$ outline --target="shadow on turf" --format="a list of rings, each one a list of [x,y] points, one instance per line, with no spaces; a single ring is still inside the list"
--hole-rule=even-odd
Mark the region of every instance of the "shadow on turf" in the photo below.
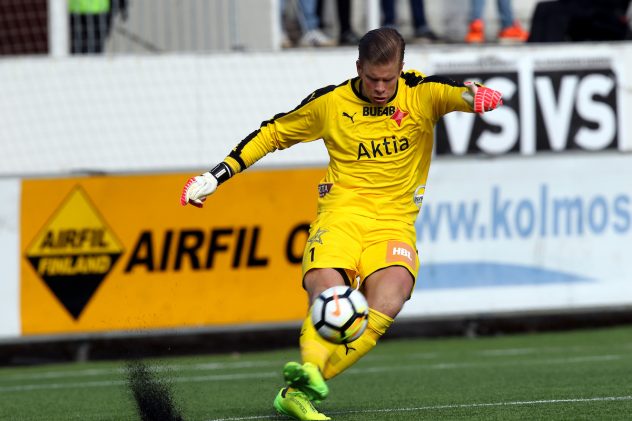
[[[142,361],[128,361],[126,365],[127,377],[128,384],[134,398],[141,421],[185,421],[174,401],[170,386],[165,380],[156,377]]]

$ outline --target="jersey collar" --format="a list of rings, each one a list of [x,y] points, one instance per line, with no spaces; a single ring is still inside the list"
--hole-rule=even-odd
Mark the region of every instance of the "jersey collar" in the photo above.
[[[350,82],[352,90],[356,96],[362,101],[370,103],[370,100],[366,96],[362,94],[362,82],[359,76],[354,78]],[[389,103],[394,100],[397,95],[399,87],[399,79],[395,91],[391,98],[386,102]]]

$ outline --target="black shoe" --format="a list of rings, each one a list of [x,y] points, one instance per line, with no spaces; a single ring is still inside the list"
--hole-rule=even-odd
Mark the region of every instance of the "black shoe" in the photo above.
[[[418,42],[423,42],[430,43],[439,41],[439,38],[431,29],[427,28],[417,28],[415,31],[415,41]]]
[[[344,32],[340,34],[339,41],[339,45],[356,45],[359,43],[360,39],[353,31],[349,30]]]

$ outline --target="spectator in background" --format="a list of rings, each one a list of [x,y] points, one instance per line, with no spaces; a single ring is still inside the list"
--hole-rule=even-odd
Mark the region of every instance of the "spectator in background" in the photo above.
[[[546,1],[538,3],[534,11],[532,19],[531,33],[528,42],[555,42],[578,41],[601,41],[630,39],[629,17],[626,13],[630,5],[630,0],[601,0],[597,2],[590,0],[559,0],[555,1]]]
[[[430,28],[427,22],[425,12],[424,0],[410,0],[410,5],[412,13],[414,29],[414,36],[417,41],[424,42],[433,42],[438,41],[438,37]],[[383,26],[394,28],[396,27],[396,19],[395,0],[381,0],[381,5],[383,16]]]
[[[289,0],[280,0],[281,10],[281,21],[288,5],[298,6],[295,11],[301,28],[302,34],[298,41],[298,46],[303,47],[322,47],[335,46],[336,42],[320,30],[320,21],[317,9],[317,0]],[[293,45],[284,27],[282,38],[282,46],[285,48],[290,47]]]
[[[501,29],[498,35],[499,42],[522,42],[526,41],[529,35],[514,18],[511,0],[497,0],[497,6],[501,21]],[[483,12],[486,0],[471,0],[470,19],[469,29],[464,42],[471,43],[481,43],[485,42],[485,34],[483,16]]]
[[[337,14],[340,32],[338,41],[340,45],[357,45],[359,41],[360,37],[355,33],[351,27],[351,0],[336,0]],[[321,32],[324,26],[323,21],[325,0],[318,0],[318,4],[317,9],[320,22],[320,26]]]
[[[102,53],[111,29],[112,19],[119,11],[125,21],[127,18],[127,0],[89,0],[69,0],[71,54],[78,54]]]

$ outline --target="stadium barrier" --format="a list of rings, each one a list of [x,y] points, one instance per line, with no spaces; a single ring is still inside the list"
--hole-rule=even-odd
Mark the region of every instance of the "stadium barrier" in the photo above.
[[[178,193],[187,174],[84,177],[21,180],[19,190],[14,182],[1,184],[3,196],[22,195],[20,214],[9,218],[19,225],[10,256],[19,260],[18,270],[9,270],[10,280],[2,286],[12,293],[5,295],[3,335],[57,334],[277,323],[300,320],[307,308],[300,286],[300,263],[310,221],[314,218],[318,183],[325,169],[250,170],[221,188],[203,210],[180,207]],[[632,263],[625,258],[632,228],[632,208],[629,157],[611,153],[591,155],[435,162],[417,226],[421,265],[417,290],[401,315],[409,318],[632,306],[630,279]],[[19,291],[19,306],[6,297],[15,297]]]
[[[315,214],[316,187],[328,157],[318,141],[273,154],[220,190],[203,210],[179,207],[178,196],[185,178],[222,159],[233,145],[275,112],[290,109],[321,83],[337,83],[353,73],[354,50],[239,56],[42,60],[9,60],[0,67],[0,79],[13,81],[0,103],[3,132],[0,157],[0,234],[2,274],[0,336],[6,339],[90,333],[105,336],[114,332],[137,332],[298,323],[306,309],[299,283],[301,243]],[[537,48],[482,48],[476,54],[454,48],[447,52],[410,48],[406,67],[459,76],[479,75],[486,84],[505,92],[506,106],[485,116],[451,115],[439,123],[435,159],[417,228],[422,265],[417,290],[402,314],[403,319],[432,319],[472,315],[501,316],[505,314],[631,308],[630,266],[626,255],[631,231],[630,174],[630,81],[623,69],[631,67],[632,48],[626,45]]]

